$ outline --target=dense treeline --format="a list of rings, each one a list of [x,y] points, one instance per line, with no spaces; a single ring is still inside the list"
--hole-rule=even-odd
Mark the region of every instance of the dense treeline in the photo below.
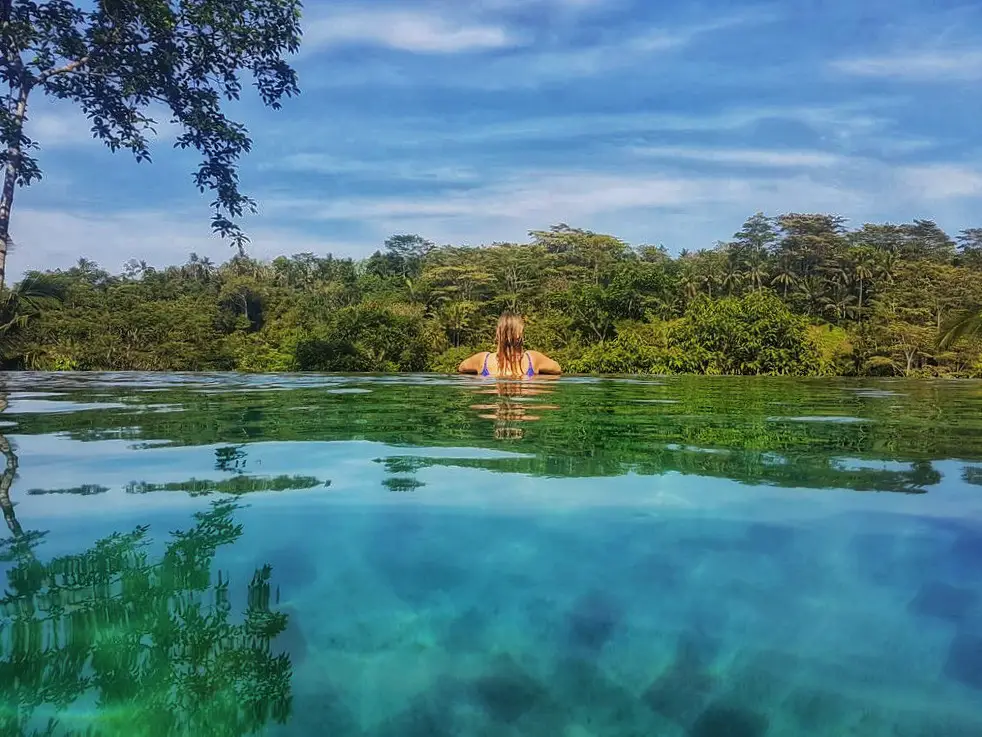
[[[186,264],[159,270],[131,260],[120,275],[112,275],[83,258],[73,269],[30,274],[0,302],[0,339],[7,368],[100,370],[385,371],[452,371],[464,355],[490,346],[495,318],[506,308],[527,316],[527,344],[555,356],[571,372],[833,375],[982,375],[982,344],[977,327],[982,295],[982,229],[965,230],[954,240],[931,221],[847,229],[844,220],[833,215],[789,214],[773,218],[757,213],[729,241],[673,258],[663,246],[631,246],[615,237],[558,225],[532,234],[528,244],[500,244],[479,248],[436,246],[417,235],[395,235],[363,262],[304,254],[263,263],[240,255],[220,266],[193,254]]]

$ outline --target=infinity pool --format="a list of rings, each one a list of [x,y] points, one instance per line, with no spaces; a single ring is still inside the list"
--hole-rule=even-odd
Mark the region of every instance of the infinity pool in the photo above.
[[[236,736],[240,735],[426,737],[485,735],[767,737],[979,737],[982,723],[982,383],[681,378],[533,381],[524,384],[429,376],[406,377],[16,374],[0,378],[0,447],[6,460],[0,491],[6,538],[0,545],[0,735]]]

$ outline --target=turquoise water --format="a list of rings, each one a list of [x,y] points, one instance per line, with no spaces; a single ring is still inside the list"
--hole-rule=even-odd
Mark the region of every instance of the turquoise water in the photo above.
[[[0,734],[199,735],[503,735],[747,737],[802,735],[885,737],[978,737],[982,726],[982,384],[967,382],[861,382],[687,378],[602,380],[572,378],[518,385],[452,377],[22,375],[1,379],[0,446],[7,461],[0,492],[8,536],[0,548]]]

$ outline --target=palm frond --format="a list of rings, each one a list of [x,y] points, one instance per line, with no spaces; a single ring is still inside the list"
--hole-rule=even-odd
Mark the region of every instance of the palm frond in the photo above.
[[[958,313],[943,325],[939,335],[938,346],[943,349],[949,348],[960,339],[982,335],[982,308],[976,307]]]

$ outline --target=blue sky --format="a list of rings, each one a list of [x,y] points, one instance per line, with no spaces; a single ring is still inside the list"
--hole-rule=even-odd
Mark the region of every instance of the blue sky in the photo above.
[[[264,257],[308,251],[365,257],[391,233],[418,233],[436,242],[472,244],[525,240],[529,231],[560,222],[616,234],[632,242],[695,249],[729,237],[752,212],[837,212],[854,223],[933,218],[950,232],[982,224],[982,4],[904,0],[830,0],[756,4],[708,0],[415,0],[341,3],[307,0],[304,49],[296,59],[303,94],[274,113],[250,98],[232,111],[248,124],[256,144],[241,168],[243,187],[260,202],[260,215],[246,219],[253,255]],[[165,116],[152,165],[138,165],[124,154],[111,154],[90,138],[86,122],[71,109],[35,100],[28,132],[40,141],[44,181],[16,195],[10,270],[68,266],[83,254],[114,270],[132,257],[156,264],[182,263],[191,251],[223,261],[232,250],[209,233],[208,202],[190,183],[195,158],[172,150]]]

